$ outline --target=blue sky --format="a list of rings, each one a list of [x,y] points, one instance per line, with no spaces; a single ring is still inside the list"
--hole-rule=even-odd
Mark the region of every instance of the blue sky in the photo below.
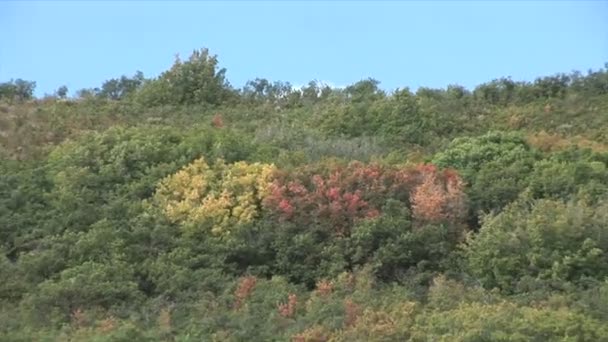
[[[155,76],[170,67],[176,53],[186,58],[193,49],[205,47],[218,56],[221,66],[227,68],[227,77],[234,86],[240,87],[248,80],[260,77],[300,84],[316,79],[336,85],[347,85],[368,77],[378,79],[384,89],[425,86],[440,87],[455,83],[470,87],[503,76],[510,76],[517,80],[532,80],[536,77],[574,70],[598,69],[608,62],[608,1],[526,1],[414,2],[406,1],[370,2],[362,1],[290,2],[286,1],[248,2],[226,1],[147,2],[89,1],[42,2],[26,1],[12,2],[0,1],[0,81],[21,78],[38,82],[37,94],[51,93],[61,85],[67,85],[71,92],[81,88],[100,86],[104,80],[141,70],[148,77]]]

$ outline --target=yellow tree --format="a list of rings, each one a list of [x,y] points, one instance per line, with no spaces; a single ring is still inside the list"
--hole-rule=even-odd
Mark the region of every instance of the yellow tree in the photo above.
[[[239,162],[232,164],[226,164],[223,160],[219,160],[210,166],[202,157],[160,182],[155,195],[155,201],[162,209],[167,217],[175,222],[195,225],[187,225],[193,227],[209,227],[212,233],[218,235],[225,235],[230,234],[230,230],[241,224],[248,223],[255,219],[259,213],[261,201],[268,193],[275,169],[274,165],[268,164]]]

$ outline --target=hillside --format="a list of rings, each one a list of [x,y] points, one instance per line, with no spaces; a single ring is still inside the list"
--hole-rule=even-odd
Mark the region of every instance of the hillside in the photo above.
[[[502,78],[468,89],[460,87],[383,90],[377,80],[367,79],[338,90],[316,82],[295,89],[289,83],[255,79],[239,90],[230,85],[215,56],[201,48],[154,79],[139,73],[105,81],[99,88],[81,90],[69,98],[65,87],[52,96],[33,98],[35,83],[17,79],[0,85],[0,341],[560,341],[608,341],[608,64],[604,69],[540,77],[531,83]]]

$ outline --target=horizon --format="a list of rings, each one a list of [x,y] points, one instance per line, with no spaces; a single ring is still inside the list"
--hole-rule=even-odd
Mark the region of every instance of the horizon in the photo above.
[[[62,85],[68,86],[71,97],[79,89],[100,87],[104,81],[124,75],[131,76],[138,70],[150,79],[170,68],[176,54],[185,59],[193,50],[205,48],[218,57],[220,68],[227,68],[226,77],[233,87],[240,88],[256,78],[287,82],[297,88],[315,79],[335,87],[343,87],[368,78],[379,80],[381,89],[389,91],[405,87],[415,90],[420,87],[441,88],[457,84],[469,89],[498,78],[510,77],[515,81],[532,81],[537,77],[603,68],[608,59],[608,1],[509,2],[483,3],[473,1],[445,2],[372,2],[354,1],[320,2],[152,2],[13,2],[0,2],[0,39],[5,42],[0,50],[0,83],[19,78],[36,82],[36,97],[51,94]]]

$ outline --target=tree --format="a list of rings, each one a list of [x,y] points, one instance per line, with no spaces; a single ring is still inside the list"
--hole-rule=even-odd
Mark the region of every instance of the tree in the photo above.
[[[414,224],[410,210],[398,201],[389,200],[382,209],[382,214],[373,220],[358,221],[354,226],[352,234],[348,242],[352,262],[356,265],[369,265],[376,277],[383,281],[389,282],[402,280],[404,276],[414,270],[420,273],[439,270],[440,266],[461,242],[464,236],[462,229],[446,223],[419,222]]]
[[[540,158],[539,154],[530,147],[521,135],[514,133],[490,132],[478,137],[465,137],[454,139],[445,150],[438,153],[433,157],[432,162],[438,166],[454,168],[460,172],[468,186],[466,191],[471,201],[471,215],[475,216],[481,212],[488,212],[494,210],[498,210],[515,199],[528,185],[528,178],[533,169],[534,163]]]
[[[606,197],[608,193],[608,154],[602,153],[593,153],[589,150],[574,148],[565,151],[551,154],[548,158],[537,162],[534,166],[534,170],[529,178],[529,185],[532,196],[536,198],[556,198],[567,200],[581,196],[593,201]]]
[[[242,94],[247,100],[263,104],[270,104],[279,108],[297,105],[300,99],[300,93],[294,90],[289,82],[276,82],[272,83],[266,79],[257,78],[252,81],[248,81],[242,91]]]
[[[76,96],[81,99],[87,99],[94,98],[98,96],[100,92],[100,88],[85,88],[81,89],[76,92]]]
[[[121,100],[132,94],[142,86],[145,80],[142,72],[138,71],[134,76],[130,78],[126,76],[122,76],[118,79],[111,79],[105,82],[102,86],[101,90],[98,95],[103,98],[107,98],[113,100]]]
[[[18,79],[3,83],[0,83],[0,99],[6,99],[10,101],[15,100],[20,101],[24,101],[29,100],[33,98],[33,93],[36,86],[36,82],[32,81],[28,81],[21,79]]]
[[[463,184],[462,180],[454,170],[444,170],[441,174],[434,165],[423,165],[418,168],[422,178],[421,184],[416,187],[412,192],[411,199],[413,217],[421,221],[430,222],[438,222],[448,220],[452,220],[457,221],[463,217],[465,213],[465,200],[463,190]]]
[[[400,201],[403,206],[411,206],[414,218],[422,222],[459,222],[465,207],[465,199],[462,190],[462,180],[454,170],[438,170],[434,165],[420,165],[416,167],[387,167],[376,164],[365,164],[358,162],[352,162],[346,166],[334,165],[323,165],[319,167],[303,167],[288,175],[284,175],[273,181],[268,195],[264,200],[264,206],[283,221],[290,221],[300,225],[316,224],[329,228],[331,233],[340,236],[349,236],[354,223],[362,220],[376,217],[381,213],[380,209],[390,200]]]
[[[209,166],[201,157],[176,173],[166,178],[160,183],[155,195],[155,200],[170,220],[187,225],[191,224],[198,230],[200,226],[208,228],[210,233],[217,235],[228,235],[240,225],[251,222],[260,215],[260,208],[262,200],[270,192],[270,184],[274,171],[274,165],[256,163],[252,164],[241,162],[227,165],[222,159]]]
[[[64,85],[57,89],[55,93],[57,97],[62,98],[60,99],[65,99],[67,95],[68,91],[68,87]]]
[[[328,98],[335,90],[326,84],[316,81],[310,81],[307,85],[302,87],[300,91],[302,103],[309,106],[318,103],[322,100],[327,100]]]
[[[569,282],[582,285],[590,279],[603,280],[608,274],[608,237],[605,233],[608,228],[606,214],[608,212],[606,203],[593,207],[582,202],[567,203],[551,200],[538,200],[528,204],[522,201],[512,204],[499,214],[486,217],[478,234],[470,238],[465,253],[470,272],[487,288],[497,287],[508,293],[517,292],[527,292],[529,288],[541,285],[564,286]]]
[[[555,309],[541,306],[535,307],[520,307],[513,303],[505,301],[497,304],[473,303],[463,303],[457,308],[450,310],[428,310],[416,317],[416,324],[412,329],[412,341],[550,341],[566,341],[603,340],[608,338],[608,330],[604,322],[592,318],[574,309],[564,308]]]
[[[184,61],[177,57],[172,67],[163,73],[156,79],[145,83],[138,95],[140,102],[147,105],[160,105],[164,104],[183,105],[201,104],[218,105],[234,98],[235,93],[225,78],[226,69],[218,67],[218,61],[217,56],[209,54],[208,48],[193,51],[188,60]]]
[[[168,175],[175,172],[201,155],[211,158],[222,157],[232,162],[248,155],[250,146],[228,133],[214,132],[198,127],[188,130],[179,130],[168,127],[144,127],[133,128],[113,128],[101,133],[86,134],[75,141],[64,143],[53,150],[48,159],[49,176],[55,186],[48,197],[59,212],[70,211],[70,215],[61,215],[57,217],[59,229],[85,230],[91,224],[104,217],[109,218],[114,217],[124,219],[126,208],[140,205],[139,201],[152,196],[159,181]],[[241,146],[230,142],[239,140]]]
[[[380,89],[379,86],[380,82],[374,79],[370,78],[358,82],[345,88],[345,94],[354,102],[372,101],[380,99],[386,96],[385,92]]]
[[[385,92],[379,88],[380,81],[372,79],[366,79],[349,86],[342,90],[334,92],[336,101],[328,101],[330,105],[325,107],[326,112],[319,118],[318,125],[324,130],[334,135],[342,135],[350,137],[378,134],[380,129],[384,125],[383,116],[390,107],[388,107],[389,102]],[[305,98],[310,98],[315,88],[310,89],[305,89]]]

